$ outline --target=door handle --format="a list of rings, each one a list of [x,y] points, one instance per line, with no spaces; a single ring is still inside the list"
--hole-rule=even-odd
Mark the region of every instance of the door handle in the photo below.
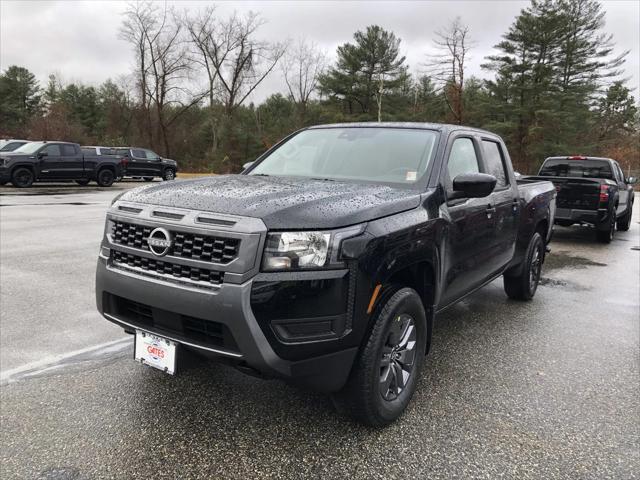
[[[489,218],[489,220],[496,211],[496,209],[490,205],[489,205],[486,210],[487,218]]]

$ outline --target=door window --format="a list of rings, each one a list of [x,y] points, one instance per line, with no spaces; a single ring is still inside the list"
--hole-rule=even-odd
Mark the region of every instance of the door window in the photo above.
[[[450,184],[457,175],[469,173],[479,173],[479,167],[478,160],[472,139],[468,138],[458,138],[453,143],[449,157],[448,164],[448,172]]]
[[[502,188],[508,185],[508,179],[504,165],[504,161],[501,149],[498,143],[492,141],[484,140],[482,142],[485,162],[487,171],[485,172],[497,178],[496,188]]]
[[[133,157],[138,158],[146,158],[145,150],[133,149],[131,151]]]
[[[145,151],[146,157],[147,159],[152,160],[156,160],[159,156],[159,155],[152,151],[148,150]]]
[[[63,144],[62,147],[62,155],[65,156],[74,156],[76,155],[76,151],[74,146],[73,145]]]
[[[61,154],[60,145],[56,144],[51,144],[53,145],[48,145],[41,151],[44,153],[46,152],[48,156],[61,156]]]

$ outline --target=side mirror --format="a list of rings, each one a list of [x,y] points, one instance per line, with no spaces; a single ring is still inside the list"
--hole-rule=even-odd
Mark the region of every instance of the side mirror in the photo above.
[[[39,152],[37,156],[40,160],[41,159],[45,157],[48,156],[48,152],[44,151],[46,152]]]
[[[632,176],[630,178],[629,176],[626,182],[628,184],[632,184],[632,185],[637,183],[637,178]]]
[[[162,157],[158,156],[157,156],[155,160],[158,161],[162,161]]]
[[[250,161],[252,162],[248,162],[244,164],[243,165],[243,170],[249,169],[248,168],[252,165],[254,165],[252,164],[256,162],[254,161]]]
[[[498,180],[492,175],[481,173],[471,173],[469,174],[460,174],[453,179],[453,186],[454,194],[453,198],[480,198],[485,197],[492,193]]]

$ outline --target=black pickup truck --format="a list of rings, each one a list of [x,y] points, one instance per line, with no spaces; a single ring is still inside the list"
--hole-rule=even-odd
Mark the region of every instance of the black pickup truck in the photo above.
[[[126,157],[128,162],[126,176],[135,177],[141,177],[146,181],[151,182],[155,177],[159,177],[166,181],[174,180],[178,170],[177,161],[162,157],[153,151],[148,149],[131,147],[113,147],[116,154]]]
[[[598,241],[609,244],[613,239],[616,226],[619,231],[629,231],[634,200],[633,185],[637,182],[634,177],[626,178],[617,161],[608,158],[581,156],[547,157],[536,177],[526,177],[532,180],[549,180],[555,185],[557,192],[555,223],[562,226],[569,226],[573,224],[586,224],[595,226]]]
[[[174,374],[186,349],[228,363],[250,374],[280,378],[332,394],[339,406],[366,424],[378,426],[393,422],[404,410],[413,394],[430,345],[434,315],[502,275],[507,296],[521,300],[531,300],[537,287],[553,223],[555,190],[551,182],[516,181],[504,142],[492,133],[458,126],[405,123],[319,125],[296,132],[265,153],[243,173],[145,186],[117,196],[109,210],[96,273],[96,307],[108,319],[135,336],[135,359]]]
[[[126,165],[126,158],[115,155],[94,155],[84,154],[78,144],[66,142],[50,141],[46,142],[29,142],[12,152],[0,153],[0,186],[10,181],[14,186],[20,188],[29,187],[36,181],[74,180],[81,185],[86,185],[92,180],[104,187],[111,186],[116,178],[121,177]]]

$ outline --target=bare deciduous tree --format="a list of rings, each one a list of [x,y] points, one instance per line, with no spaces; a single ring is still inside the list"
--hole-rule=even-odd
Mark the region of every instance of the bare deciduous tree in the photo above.
[[[453,123],[462,124],[464,120],[464,104],[463,99],[465,72],[465,65],[471,45],[468,28],[458,16],[449,26],[442,30],[436,32],[435,47],[438,53],[430,56],[427,65],[431,77],[441,90],[447,106],[453,118]]]
[[[217,145],[216,139],[221,137],[220,130],[230,126],[235,111],[273,70],[285,51],[283,44],[272,44],[255,39],[256,32],[263,23],[258,14],[250,12],[242,17],[235,13],[226,20],[220,20],[214,17],[214,7],[209,7],[192,18],[186,13],[184,22],[190,35],[191,42],[197,55],[197,61],[207,72],[212,134],[214,138],[214,151]],[[215,102],[219,102],[224,112],[224,119],[218,119],[213,107]]]
[[[155,112],[158,132],[155,138],[162,142],[162,148],[165,155],[170,155],[169,129],[172,123],[187,110],[202,100],[203,94],[192,94],[187,88],[191,64],[185,42],[182,36],[182,26],[175,16],[166,6],[162,9],[150,2],[130,4],[125,14],[126,19],[121,31],[121,37],[136,46],[137,73],[141,102],[147,118],[147,134],[150,146],[154,146],[152,111]]]
[[[283,76],[291,98],[296,104],[299,110],[300,120],[303,121],[306,113],[308,103],[312,93],[317,89],[319,78],[325,68],[327,60],[326,54],[318,49],[314,42],[308,43],[305,39],[300,39],[293,47],[289,47],[284,55],[281,65]]]

